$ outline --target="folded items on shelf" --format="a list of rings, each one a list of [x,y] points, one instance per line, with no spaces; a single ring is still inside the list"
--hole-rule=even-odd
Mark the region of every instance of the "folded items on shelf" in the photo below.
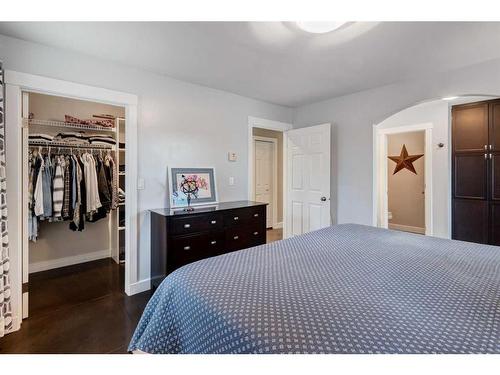
[[[116,141],[112,136],[102,135],[92,135],[88,136],[88,139],[91,144],[97,144],[112,145],[116,145]]]
[[[103,119],[80,119],[73,116],[67,115],[65,115],[65,121],[66,123],[83,125],[98,126],[110,128],[114,128],[114,122],[113,120]]]
[[[79,144],[87,144],[89,143],[88,139],[88,135],[87,137],[84,132],[62,132],[57,134],[56,139],[61,141],[63,142]]]
[[[96,118],[112,120],[114,120],[117,118],[113,115],[107,114],[93,114],[92,117]]]
[[[33,133],[28,135],[28,139],[32,141],[45,141],[50,142],[54,140],[54,137],[50,135],[42,133]]]

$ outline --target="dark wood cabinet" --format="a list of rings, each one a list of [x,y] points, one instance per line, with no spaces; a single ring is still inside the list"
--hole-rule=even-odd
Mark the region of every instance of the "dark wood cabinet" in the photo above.
[[[185,211],[181,209],[161,209],[151,210],[151,287],[156,288],[167,275],[180,267],[192,262],[238,250],[263,244],[266,242],[266,204],[248,201],[240,201],[236,202],[226,202],[211,206],[197,206],[194,211]]]
[[[500,218],[500,99],[475,103],[453,106],[452,113],[452,235],[454,239],[481,243],[500,244],[500,227],[498,223]]]
[[[489,125],[488,120],[489,115],[487,102],[483,102],[477,103],[455,106],[452,108],[453,123],[453,152],[480,152],[484,151],[484,146],[488,144]]]
[[[454,199],[452,208],[453,214],[453,225],[452,238],[454,239],[485,244],[489,242],[488,237],[488,231],[489,223],[488,219],[489,215],[488,210],[488,204],[485,200]]]
[[[473,153],[455,153],[453,166],[455,187],[454,192],[454,198],[482,199],[486,199],[487,195],[487,160],[483,153],[479,154]]]

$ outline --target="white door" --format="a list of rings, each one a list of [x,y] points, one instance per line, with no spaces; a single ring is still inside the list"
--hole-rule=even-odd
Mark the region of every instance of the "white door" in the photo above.
[[[267,227],[269,228],[273,226],[274,217],[273,216],[273,182],[274,160],[274,143],[268,141],[256,140],[254,141],[255,147],[255,195],[255,201],[267,203]]]
[[[315,126],[291,130],[285,133],[287,137],[287,188],[285,229],[287,237],[298,235],[331,225],[330,214],[330,155],[331,151],[330,124],[323,124]]]

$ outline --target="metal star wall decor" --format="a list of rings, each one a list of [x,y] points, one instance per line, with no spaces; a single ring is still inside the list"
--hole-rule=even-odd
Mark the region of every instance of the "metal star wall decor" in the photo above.
[[[396,166],[394,170],[393,175],[397,173],[403,169],[407,169],[417,175],[417,173],[413,165],[413,161],[414,162],[423,156],[423,154],[413,155],[408,155],[408,153],[405,144],[403,144],[400,155],[398,156],[388,156],[388,158],[396,163]]]

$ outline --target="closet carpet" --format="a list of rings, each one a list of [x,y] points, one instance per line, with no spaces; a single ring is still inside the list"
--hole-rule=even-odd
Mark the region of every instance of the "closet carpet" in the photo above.
[[[123,292],[124,278],[124,268],[109,258],[68,267],[36,273],[30,275],[30,317],[23,321],[21,330],[6,336],[0,339],[0,353],[125,353],[130,339],[141,315],[150,297],[150,292],[146,292],[129,297]]]

